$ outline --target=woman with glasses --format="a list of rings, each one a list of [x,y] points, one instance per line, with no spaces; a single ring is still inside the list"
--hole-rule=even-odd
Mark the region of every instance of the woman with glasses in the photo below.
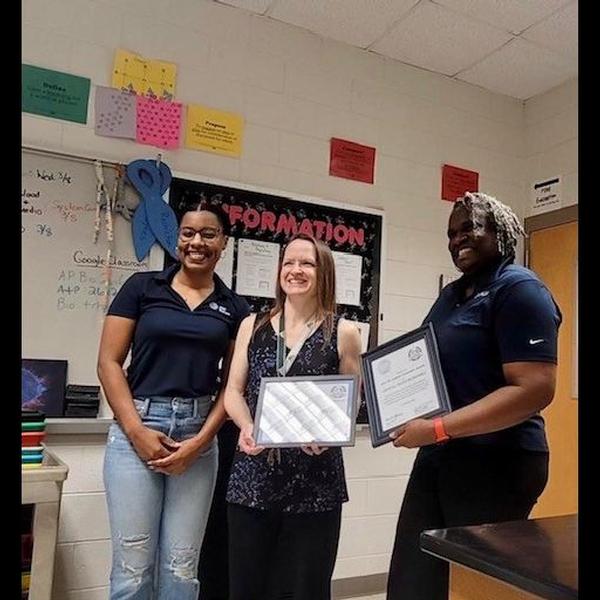
[[[108,434],[104,468],[104,476],[112,541],[111,600],[135,600],[158,599],[197,600],[199,588],[197,573],[199,554],[210,509],[217,471],[217,447],[215,435],[226,418],[219,382],[225,380],[239,322],[250,312],[246,301],[227,288],[214,271],[227,242],[226,224],[222,215],[209,207],[196,205],[185,213],[181,220],[177,244],[178,262],[161,272],[143,272],[132,274],[114,298],[105,321],[99,349],[98,374],[115,419]],[[122,365],[131,349],[131,362],[125,372]]]

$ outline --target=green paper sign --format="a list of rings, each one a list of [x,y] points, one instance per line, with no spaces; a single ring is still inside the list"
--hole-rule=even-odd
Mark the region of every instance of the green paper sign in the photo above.
[[[90,79],[23,64],[22,69],[22,111],[83,124],[87,123],[87,111],[90,87]]]

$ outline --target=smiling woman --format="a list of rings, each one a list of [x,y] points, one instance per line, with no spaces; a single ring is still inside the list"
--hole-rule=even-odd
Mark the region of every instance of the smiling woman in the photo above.
[[[558,329],[561,319],[560,311],[547,288],[532,271],[514,264],[516,243],[523,230],[512,209],[490,196],[479,193],[467,193],[455,203],[448,224],[448,248],[455,266],[463,273],[462,277],[446,286],[424,320],[424,324],[432,323],[436,332],[442,368],[453,412],[433,420],[416,419],[392,434],[395,447],[420,447],[405,494],[397,528],[388,584],[388,599],[393,600],[442,600],[448,597],[448,565],[423,553],[419,547],[419,536],[422,530],[526,519],[546,484],[548,472],[548,449],[541,410],[550,403],[554,395]]]
[[[248,312],[248,303],[227,288],[213,271],[227,243],[224,224],[219,215],[199,205],[183,214],[177,244],[179,262],[160,272],[137,273],[127,280],[111,304],[105,322],[99,351],[98,374],[116,419],[109,432],[104,467],[104,476],[113,548],[110,598],[126,599],[172,597],[181,600],[197,600],[199,583],[196,576],[201,545],[209,514],[217,470],[217,447],[215,435],[226,418],[219,380],[225,381],[234,340],[240,322]],[[131,347],[131,362],[125,375],[122,365]]]
[[[308,235],[298,234],[289,241],[281,257],[275,306],[263,314],[249,316],[241,323],[224,400],[227,411],[240,428],[239,450],[234,459],[227,492],[230,553],[230,600],[258,600],[287,597],[287,592],[293,590],[295,600],[328,600],[340,533],[342,503],[348,500],[341,447],[308,446],[265,450],[253,439],[253,425],[262,378],[281,376],[359,374],[360,336],[355,326],[336,315],[335,292],[335,269],[332,253],[325,244]]]

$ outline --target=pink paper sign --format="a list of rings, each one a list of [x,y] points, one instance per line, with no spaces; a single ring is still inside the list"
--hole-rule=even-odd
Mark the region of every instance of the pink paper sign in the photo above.
[[[180,140],[182,109],[181,103],[158,100],[142,96],[137,96],[137,115],[136,140],[140,143],[167,149],[174,149],[180,146]]]

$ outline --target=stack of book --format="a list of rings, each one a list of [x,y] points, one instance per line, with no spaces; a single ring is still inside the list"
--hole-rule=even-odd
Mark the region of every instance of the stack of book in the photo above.
[[[69,384],[66,389],[64,417],[97,418],[99,407],[99,399],[100,387],[92,385],[79,385]]]
[[[22,468],[27,469],[38,468],[42,465],[43,457],[43,449],[42,442],[45,436],[46,421],[45,414],[39,411],[31,410],[22,410]]]

